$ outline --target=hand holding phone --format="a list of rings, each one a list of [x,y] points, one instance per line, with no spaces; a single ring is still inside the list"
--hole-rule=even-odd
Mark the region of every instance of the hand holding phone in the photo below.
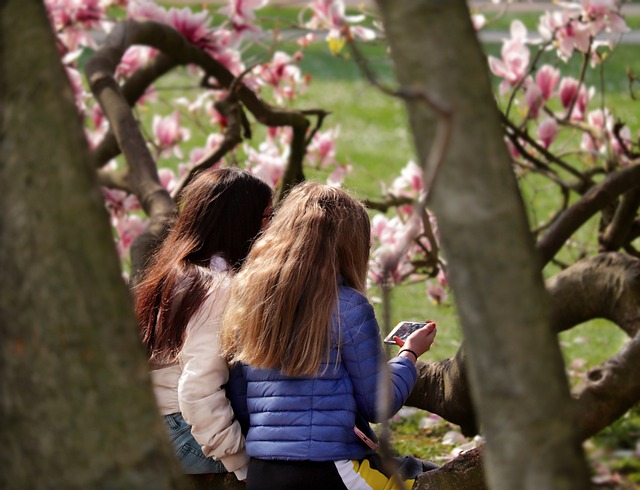
[[[429,350],[435,338],[437,332],[435,322],[429,321],[425,322],[402,322],[395,327],[389,335],[385,338],[385,342],[390,343],[394,343],[414,353],[417,358]]]
[[[427,325],[427,322],[420,322],[402,321],[396,325],[392,331],[387,335],[383,341],[385,343],[393,345],[402,345],[397,343],[395,339],[396,337],[400,339],[404,342],[413,332]]]

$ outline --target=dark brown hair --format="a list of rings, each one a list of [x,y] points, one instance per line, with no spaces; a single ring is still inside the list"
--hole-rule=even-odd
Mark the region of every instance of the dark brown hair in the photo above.
[[[182,347],[186,327],[190,318],[203,303],[212,285],[210,261],[213,256],[218,255],[225,259],[232,269],[237,271],[245,260],[255,238],[260,231],[264,212],[271,202],[272,190],[266,183],[248,172],[233,168],[203,171],[183,192],[179,218],[151,260],[140,283],[135,288],[135,309],[141,331],[141,337],[151,361],[161,363],[172,362]]]

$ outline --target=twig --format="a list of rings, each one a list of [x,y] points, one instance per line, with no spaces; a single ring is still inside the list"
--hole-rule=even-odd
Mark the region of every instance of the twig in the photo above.
[[[424,178],[423,183],[424,188],[414,205],[412,216],[408,219],[404,226],[404,235],[401,243],[395,252],[386,257],[383,263],[383,281],[382,286],[384,323],[386,332],[390,332],[391,324],[390,312],[391,306],[390,298],[391,290],[391,272],[396,269],[399,262],[411,244],[419,228],[418,224],[426,213],[426,207],[440,167],[443,161],[452,134],[452,112],[448,104],[420,88],[411,88],[403,87],[392,89],[381,84],[369,67],[367,62],[360,52],[347,26],[343,31],[352,55],[360,69],[369,82],[385,94],[405,100],[416,100],[424,104],[435,112],[438,118],[438,122],[433,143],[427,156],[422,166]],[[390,394],[389,396],[390,382],[387,363],[382,369],[383,375],[380,386],[380,394],[378,398],[379,416],[382,423],[380,442],[380,450],[385,466],[393,470],[393,477],[399,488],[404,488],[390,454],[388,420],[390,416]]]

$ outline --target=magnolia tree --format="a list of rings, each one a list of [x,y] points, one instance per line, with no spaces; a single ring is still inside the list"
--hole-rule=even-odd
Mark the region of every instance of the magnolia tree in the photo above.
[[[45,1],[58,41],[58,49],[76,94],[76,103],[100,180],[126,277],[132,281],[178,212],[176,198],[196,173],[215,166],[236,165],[248,169],[273,186],[279,199],[312,168],[321,170],[330,185],[340,186],[351,168],[338,157],[339,129],[326,124],[329,108],[298,109],[297,99],[311,81],[298,65],[310,43],[323,42],[333,53],[350,47],[367,74],[366,61],[359,55],[358,44],[386,37],[378,22],[365,22],[366,15],[348,15],[341,0],[309,1],[285,36],[278,28],[264,29],[259,10],[267,0],[236,0],[196,12],[187,7],[168,8],[147,0],[49,0]],[[552,326],[557,333],[596,317],[608,318],[628,334],[630,340],[617,355],[590,371],[575,397],[582,437],[586,439],[621,416],[640,399],[640,381],[634,372],[640,351],[637,322],[639,266],[634,241],[640,235],[638,145],[629,126],[607,107],[604,88],[586,85],[587,70],[606,69],[606,61],[627,28],[616,2],[584,0],[560,4],[540,17],[537,35],[531,37],[522,23],[514,20],[499,57],[488,56],[488,66],[497,78],[496,97],[501,113],[505,141],[513,160],[513,171],[524,187],[554,192],[556,209],[539,221],[533,199],[529,202],[532,231],[543,265],[553,263],[559,273],[546,284],[552,300]],[[425,165],[411,160],[377,198],[366,201],[372,212],[373,249],[369,281],[386,289],[407,282],[424,281],[425,296],[438,304],[447,298],[447,257],[441,253],[437,221],[425,204],[438,170],[425,174]],[[466,435],[476,434],[477,426],[465,371],[465,348],[452,359],[420,366],[420,379],[409,402],[459,424]],[[190,88],[168,99],[160,82],[168,76]],[[473,24],[478,31],[491,24],[491,17],[474,11]],[[599,222],[596,233],[583,234],[583,225],[595,217]],[[567,66],[580,58],[579,75],[567,75]]]

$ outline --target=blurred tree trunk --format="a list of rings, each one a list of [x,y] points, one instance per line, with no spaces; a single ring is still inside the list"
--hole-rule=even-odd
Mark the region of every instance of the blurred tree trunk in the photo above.
[[[174,461],[154,402],[129,294],[121,275],[108,221],[68,80],[65,76],[42,1],[31,0],[5,0],[0,3],[0,107],[1,115],[0,150],[0,271],[0,412],[2,417],[0,459],[0,488],[23,489],[55,488],[172,489],[187,484]]]
[[[576,427],[576,421],[559,346],[549,327],[549,305],[523,206],[505,146],[489,81],[486,62],[471,23],[465,0],[378,0],[399,83],[404,87],[420,87],[449,105],[453,113],[453,133],[448,152],[438,174],[430,204],[437,217],[444,251],[448,261],[450,282],[454,292],[465,338],[468,374],[472,396],[487,443],[485,465],[489,487],[493,489],[588,489],[588,473]],[[416,101],[408,101],[407,108],[418,156],[424,162],[434,137],[437,119],[432,110]]]

